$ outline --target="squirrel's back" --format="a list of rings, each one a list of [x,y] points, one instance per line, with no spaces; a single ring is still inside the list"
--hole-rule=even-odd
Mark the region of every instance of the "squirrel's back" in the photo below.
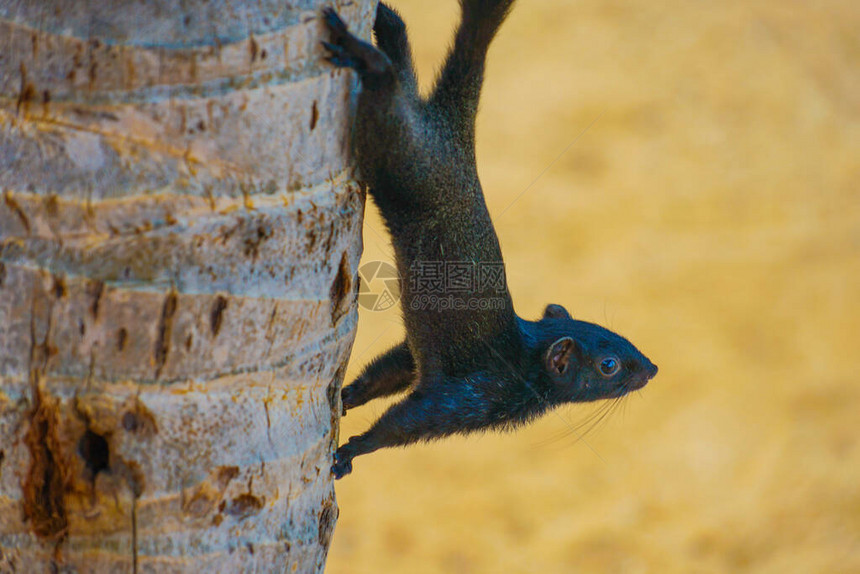
[[[418,95],[412,58],[401,20],[388,8],[380,4],[375,30],[378,45],[390,62],[390,72],[368,79],[363,77],[356,118],[354,147],[359,170],[391,233],[402,284],[402,300],[407,333],[420,365],[431,360],[437,368],[473,368],[474,358],[486,356],[477,343],[489,339],[516,345],[517,332],[513,305],[506,288],[506,276],[500,247],[478,177],[475,154],[475,118],[485,66],[486,50],[512,4],[511,0],[462,0],[463,15],[455,40],[433,90],[426,99]],[[465,300],[449,283],[454,279],[464,280],[462,273],[472,273]],[[438,274],[436,285],[429,280],[427,273]],[[433,357],[421,356],[432,351]]]

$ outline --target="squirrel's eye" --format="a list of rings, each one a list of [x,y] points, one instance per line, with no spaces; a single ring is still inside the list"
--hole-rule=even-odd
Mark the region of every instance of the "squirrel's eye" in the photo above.
[[[616,374],[620,368],[620,362],[614,357],[607,357],[602,360],[599,365],[599,369],[602,375],[606,377],[610,377]]]

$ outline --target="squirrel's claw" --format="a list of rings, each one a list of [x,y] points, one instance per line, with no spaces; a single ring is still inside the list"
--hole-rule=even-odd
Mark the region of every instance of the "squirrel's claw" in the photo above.
[[[320,42],[325,49],[329,51],[330,55],[326,57],[329,62],[338,67],[357,68],[357,61],[351,57],[345,48],[339,45],[324,41]]]
[[[322,11],[324,21],[326,25],[332,33],[332,37],[336,40],[348,34],[347,26],[334,9],[330,7],[326,7]]]

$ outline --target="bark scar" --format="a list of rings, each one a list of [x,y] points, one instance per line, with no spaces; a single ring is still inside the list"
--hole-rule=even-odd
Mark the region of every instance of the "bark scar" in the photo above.
[[[40,390],[36,388],[34,410],[30,417],[30,427],[24,439],[31,456],[31,463],[22,489],[24,497],[23,508],[25,518],[30,521],[33,532],[41,538],[61,541],[67,534],[68,523],[64,495],[67,470],[60,456],[60,447],[57,429],[59,418],[58,405],[44,399]]]
[[[177,309],[178,299],[175,290],[168,293],[163,305],[158,327],[158,334],[154,350],[155,366],[155,378],[158,379],[167,360],[169,353],[170,341],[172,333],[174,315]]]
[[[91,312],[94,319],[98,318],[101,299],[103,294],[105,285],[103,281],[97,280],[89,284],[87,288],[89,294],[92,298],[91,308]]]
[[[228,305],[228,300],[222,295],[218,295],[213,303],[210,315],[210,329],[213,337],[218,337],[223,320],[223,314]]]
[[[24,518],[30,521],[32,530],[39,537],[59,542],[67,536],[68,521],[65,503],[65,492],[68,470],[61,456],[62,451],[57,429],[60,417],[57,401],[44,397],[40,385],[40,374],[45,368],[49,357],[48,343],[51,331],[53,303],[36,283],[33,288],[33,296],[30,312],[30,333],[31,343],[29,373],[33,404],[29,417],[29,426],[24,441],[30,453],[30,465],[22,485]],[[49,306],[46,310],[41,310],[46,316],[46,328],[44,338],[41,342],[37,341],[37,314],[40,310],[36,300],[41,296]]]
[[[331,304],[331,314],[332,324],[336,325],[339,320],[346,314],[349,309],[347,298],[352,289],[352,280],[348,256],[346,252],[343,252],[338,268],[337,273],[331,285],[329,296]]]

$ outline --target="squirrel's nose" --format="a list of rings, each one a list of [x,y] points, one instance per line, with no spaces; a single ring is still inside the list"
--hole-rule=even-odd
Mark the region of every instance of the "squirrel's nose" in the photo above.
[[[649,379],[654,377],[657,373],[658,372],[658,368],[655,364],[651,363],[649,368],[648,371],[648,377]]]

